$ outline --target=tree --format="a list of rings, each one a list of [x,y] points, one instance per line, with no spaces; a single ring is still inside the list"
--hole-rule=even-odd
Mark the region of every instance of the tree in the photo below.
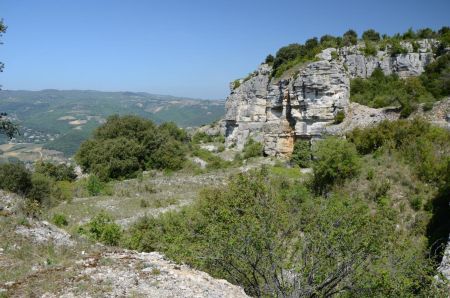
[[[297,43],[296,43],[280,48],[277,52],[274,61],[274,68],[276,68],[282,64],[289,61],[293,60],[300,56],[304,53],[304,46]]]
[[[407,32],[403,33],[402,38],[406,40],[412,40],[417,38],[417,36],[415,32],[414,32],[412,28],[409,28]]]
[[[275,58],[274,57],[274,56],[270,54],[266,57],[265,62],[265,63],[270,64],[272,64],[273,63]]]
[[[343,38],[343,42],[344,46],[356,45],[357,43],[357,33],[353,30],[351,29],[344,33]]]
[[[5,135],[9,138],[11,139],[14,135],[18,134],[18,127],[7,118],[7,114],[3,112],[0,112],[0,134],[4,134]],[[0,37],[6,32],[7,26],[3,23],[3,19],[0,19]],[[0,72],[3,72],[4,65],[1,61],[0,64]],[[0,91],[1,89],[1,84],[0,86]],[[1,42],[0,42],[1,45],[3,43]]]
[[[151,168],[179,170],[184,164],[186,152],[186,146],[182,143],[188,140],[186,132],[178,127],[173,123],[165,123],[159,126],[156,125],[151,121],[133,115],[123,116],[114,115],[108,118],[106,123],[95,130],[92,138],[84,142],[76,154],[75,159],[84,171],[97,175],[101,180],[105,181],[111,179],[134,177],[139,171]]]
[[[372,29],[368,29],[370,30],[365,31],[362,36],[363,40],[373,41],[374,42],[378,42],[380,39],[380,34],[374,30]]]
[[[5,113],[0,113],[0,134],[4,134],[5,135],[9,138],[11,139],[12,138],[19,133],[19,131],[17,125],[7,118],[7,114]]]
[[[436,36],[436,32],[429,28],[425,28],[418,30],[417,34],[419,38],[424,39],[428,39],[437,37]]]
[[[320,39],[320,45],[324,48],[328,48],[333,47],[331,48],[336,48],[339,46],[337,38],[331,35],[323,35]]]

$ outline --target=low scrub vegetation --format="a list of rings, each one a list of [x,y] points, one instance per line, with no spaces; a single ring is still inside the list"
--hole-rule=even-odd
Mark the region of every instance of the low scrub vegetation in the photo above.
[[[193,205],[156,217],[144,217],[133,225],[122,238],[123,244],[130,248],[146,251],[162,251],[172,259],[190,264],[215,276],[243,286],[247,293],[254,296],[332,296],[336,294],[354,296],[437,296],[445,294],[434,279],[436,265],[439,259],[436,240],[448,239],[450,224],[448,219],[450,179],[450,133],[419,119],[382,123],[374,128],[358,129],[349,134],[345,140],[332,137],[316,142],[311,150],[303,140],[296,143],[301,163],[305,158],[314,171],[310,179],[296,175],[289,179],[283,175],[271,175],[271,170],[264,168],[233,176],[227,186],[205,189]]]
[[[55,205],[62,201],[71,200],[72,196],[72,181],[75,176],[72,167],[64,165],[55,165],[47,163],[38,162],[36,165],[36,171],[32,172],[25,167],[22,163],[8,163],[0,164],[0,189],[10,191],[25,197],[24,206],[25,213],[31,216],[38,216],[40,212],[40,208],[47,208]]]
[[[311,166],[312,157],[312,153],[310,141],[308,140],[297,140],[294,145],[293,151],[291,157],[291,162],[298,166],[302,168],[307,168]]]
[[[256,142],[253,138],[249,138],[245,145],[244,146],[242,153],[243,153],[243,158],[246,159],[254,157],[263,156],[263,148],[264,150],[263,144],[259,143],[261,142]]]
[[[106,213],[99,213],[87,223],[79,228],[78,233],[85,235],[94,240],[99,241],[105,244],[110,245],[118,245],[120,240],[122,236],[122,230],[120,226],[113,222],[111,216]]]
[[[399,78],[396,74],[390,75],[385,75],[381,69],[377,68],[368,79],[356,78],[351,81],[351,100],[367,106],[378,108],[389,106],[399,106],[401,110],[401,116],[406,117],[416,110],[419,103],[429,105],[445,96],[450,95],[450,82],[448,76],[450,69],[450,54],[446,54],[427,66],[424,73],[419,77],[415,77],[403,79]]]

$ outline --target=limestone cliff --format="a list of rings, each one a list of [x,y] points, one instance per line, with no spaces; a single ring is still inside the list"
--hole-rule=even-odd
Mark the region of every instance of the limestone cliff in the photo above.
[[[334,123],[335,115],[340,111],[347,111],[350,104],[350,79],[357,77],[365,78],[371,75],[374,70],[379,67],[387,74],[395,73],[402,77],[417,76],[423,72],[425,66],[434,60],[432,50],[437,42],[433,40],[419,40],[416,50],[410,42],[402,42],[402,47],[407,49],[408,53],[395,55],[391,55],[388,51],[378,51],[375,56],[368,56],[363,53],[364,44],[339,49],[329,48],[324,50],[316,56],[317,61],[297,66],[287,72],[279,79],[271,78],[272,67],[264,63],[251,75],[245,79],[239,81],[239,86],[231,85],[231,94],[227,97],[225,118],[226,130],[226,143],[228,147],[235,146],[241,150],[249,137],[264,144],[264,150],[267,155],[274,156],[287,156],[292,152],[294,141],[300,138],[309,138],[321,136],[325,131],[337,132],[329,127]]]

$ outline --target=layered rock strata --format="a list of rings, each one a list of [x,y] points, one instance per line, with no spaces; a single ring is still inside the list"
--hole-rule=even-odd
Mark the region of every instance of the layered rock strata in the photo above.
[[[338,111],[348,111],[350,91],[350,79],[357,77],[368,78],[376,68],[381,68],[385,74],[395,73],[402,77],[416,76],[422,73],[426,65],[433,61],[432,49],[437,43],[432,40],[422,40],[417,42],[415,52],[413,45],[407,42],[401,44],[409,53],[390,56],[389,51],[378,51],[375,56],[368,56],[363,53],[364,44],[339,49],[329,48],[317,55],[317,61],[297,66],[290,70],[279,79],[271,78],[272,67],[263,63],[255,72],[245,79],[239,81],[239,86],[235,89],[235,83],[231,84],[231,93],[226,100],[225,133],[227,146],[242,149],[250,137],[264,144],[265,155],[274,156],[288,156],[292,152],[295,139],[320,137],[326,131],[337,132],[330,128]],[[381,119],[386,117],[377,117]]]

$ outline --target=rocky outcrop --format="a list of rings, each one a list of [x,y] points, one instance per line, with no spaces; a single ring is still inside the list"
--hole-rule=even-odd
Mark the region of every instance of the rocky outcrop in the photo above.
[[[345,47],[338,50],[331,48],[323,50],[317,57],[318,61],[296,66],[280,79],[271,78],[272,67],[263,63],[255,72],[245,79],[240,80],[237,89],[235,83],[231,84],[231,92],[226,102],[225,129],[226,143],[227,147],[235,147],[241,151],[249,137],[264,144],[265,154],[272,156],[288,156],[292,151],[295,140],[301,138],[312,138],[321,136],[325,132],[336,133],[341,132],[342,125],[335,128],[329,127],[333,124],[336,114],[340,111],[349,112],[350,79],[357,77],[365,78],[371,75],[374,69],[380,68],[387,74],[395,73],[402,77],[416,76],[424,71],[424,67],[433,60],[432,48],[437,43],[432,40],[421,40],[416,43],[414,48],[411,43],[405,42],[400,45],[409,53],[390,56],[388,47],[385,51],[378,51],[375,56],[368,56],[364,54],[364,44],[350,47]],[[383,119],[395,117],[388,111],[384,111],[373,117],[369,114],[361,117],[372,117],[366,122],[374,123]],[[353,107],[353,118],[358,117],[354,112],[362,109]]]
[[[450,237],[449,240],[443,255],[443,257],[439,267],[438,268],[438,272],[445,278],[447,282],[450,282]]]
[[[394,55],[393,57],[389,52],[389,46],[387,46],[385,51],[378,51],[375,56],[365,56],[363,50],[364,46],[360,45],[349,47],[345,47],[339,50],[339,54],[347,68],[349,74],[352,78],[359,77],[365,78],[371,75],[376,68],[381,68],[385,74],[397,73],[401,77],[407,77],[420,75],[424,71],[424,67],[433,60],[432,48],[436,45],[436,41],[424,39],[417,42],[418,49],[414,53],[414,46],[409,42],[403,42],[399,44],[409,53]]]
[[[185,265],[179,265],[169,261],[162,255],[156,252],[148,253],[140,253],[132,251],[117,251],[113,252],[104,252],[99,255],[87,257],[76,262],[75,268],[78,272],[77,279],[69,279],[63,290],[56,293],[45,293],[42,297],[90,297],[94,296],[101,297],[231,297],[248,297],[240,287],[235,286],[224,280],[215,279],[206,273],[192,269]],[[86,292],[80,295],[76,280],[85,280]],[[90,295],[89,289],[96,289],[96,295]],[[73,268],[66,268],[67,272]]]

